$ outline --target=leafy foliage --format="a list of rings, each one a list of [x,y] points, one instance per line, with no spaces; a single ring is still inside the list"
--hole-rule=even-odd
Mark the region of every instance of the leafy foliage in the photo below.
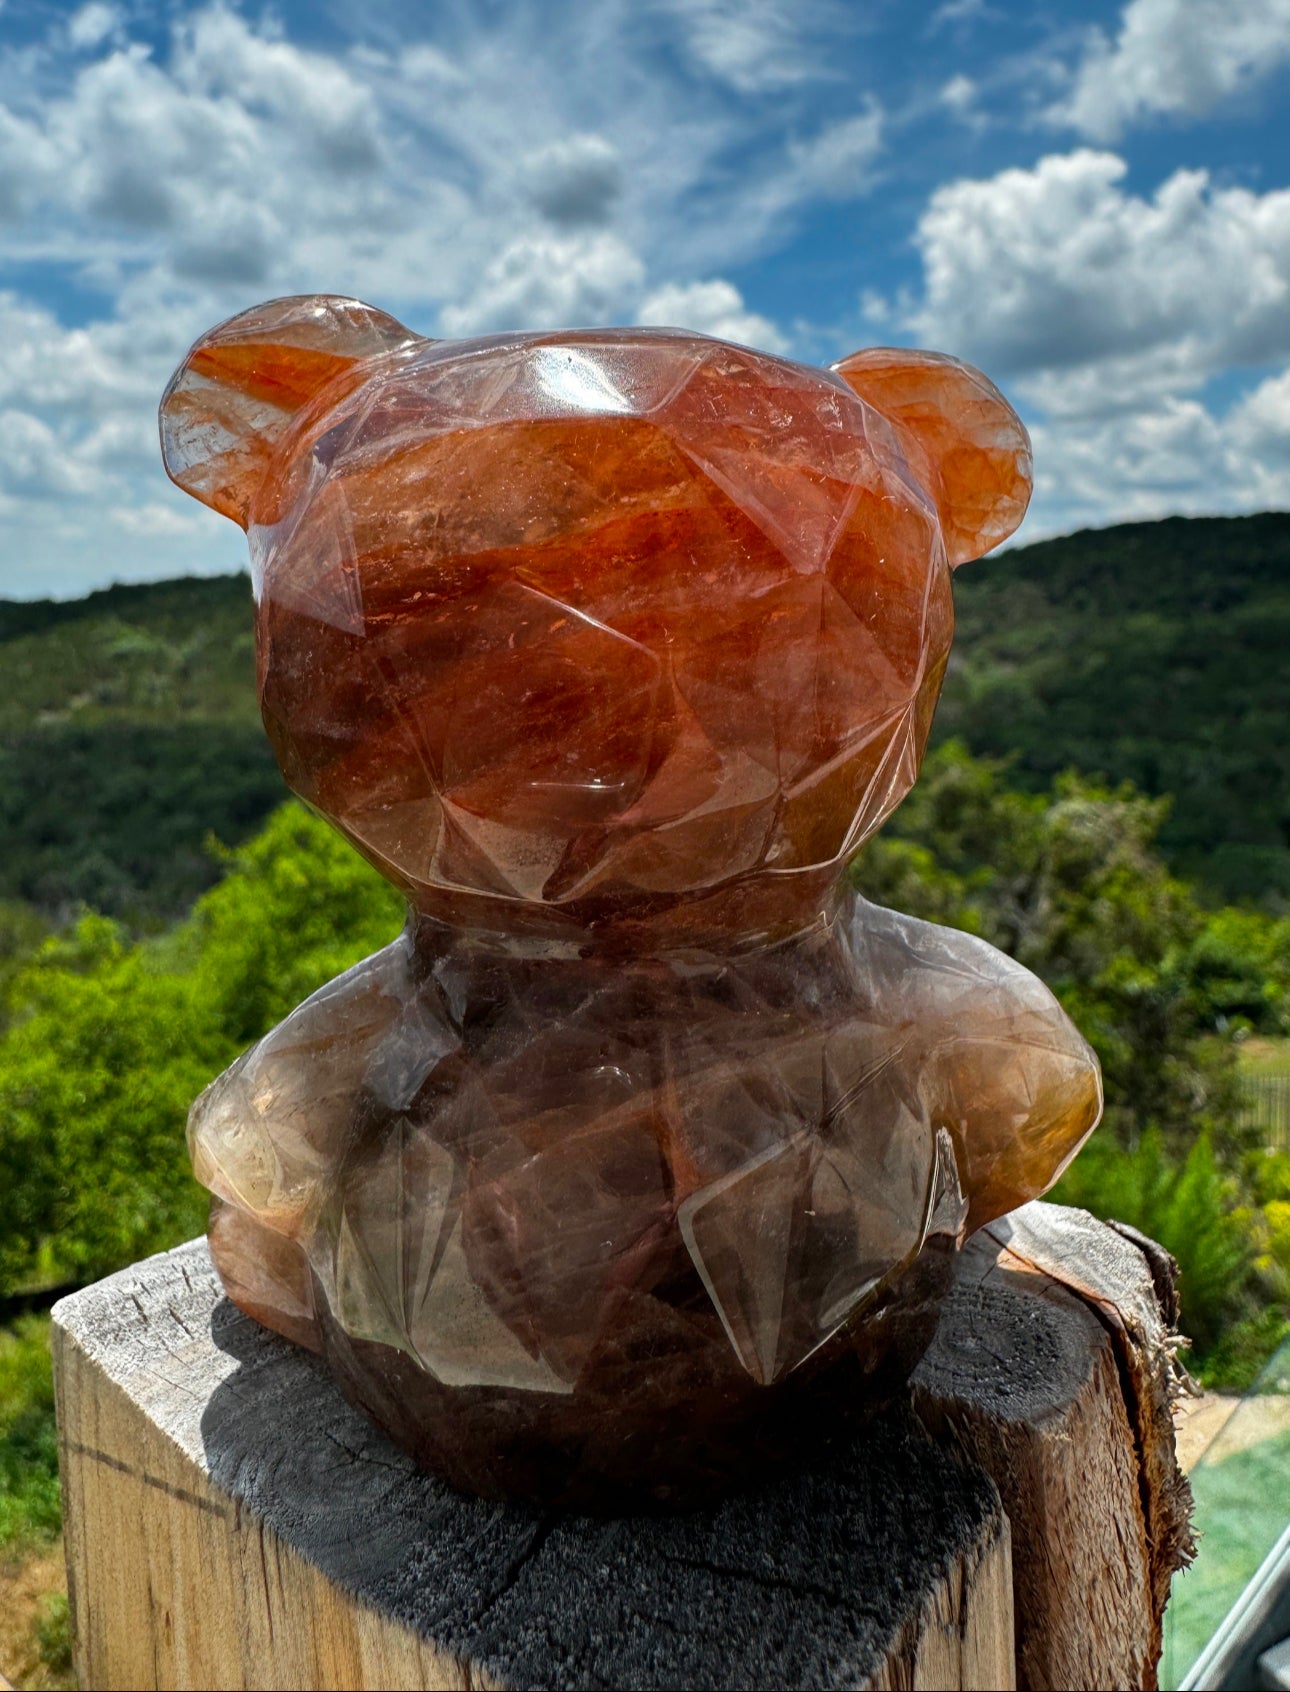
[[[283,798],[284,787],[261,728],[216,722],[199,722],[168,726],[135,723],[51,725],[11,739],[0,750],[0,892],[65,920],[82,902],[142,929],[185,910],[219,873],[205,842],[211,833],[230,842],[243,840]]]
[[[1170,1156],[1160,1133],[1151,1129],[1127,1152],[1109,1139],[1094,1137],[1061,1180],[1053,1198],[1128,1223],[1161,1243],[1178,1261],[1185,1304],[1185,1330],[1202,1357],[1208,1354],[1235,1324],[1259,1313],[1252,1278],[1256,1255],[1256,1238],[1249,1212],[1241,1209],[1238,1181],[1219,1167],[1209,1135],[1201,1134],[1181,1162]]]
[[[1231,993],[1218,987],[1211,965],[1216,957],[1241,982],[1276,950],[1267,935],[1278,926],[1256,912],[1231,924],[1204,911],[1188,888],[1171,876],[1152,846],[1165,807],[1126,788],[1113,792],[1072,775],[1061,776],[1048,796],[1019,793],[1005,784],[1003,765],[973,757],[952,741],[929,756],[918,785],[883,833],[862,851],[852,870],[865,895],[927,918],[978,933],[1044,978],[1098,1052],[1106,1081],[1109,1131],[1127,1146],[1147,1127],[1156,1127],[1173,1147],[1189,1146],[1198,1129],[1214,1132],[1225,1148],[1238,1139],[1239,1091],[1234,1048],[1221,1027],[1216,997],[1230,1010]],[[1287,991],[1282,981],[1241,999],[1271,1024],[1282,1014]]]
[[[49,1354],[48,1319],[28,1316],[8,1330],[0,1329],[0,1556],[54,1540],[61,1524],[53,1385]]]
[[[1181,1262],[1184,1329],[1196,1344],[1196,1367],[1213,1380],[1244,1385],[1286,1330],[1290,1276],[1279,1267],[1283,1250],[1290,1259],[1290,1202],[1270,1185],[1275,1161],[1253,1148],[1258,1132],[1243,1108],[1234,1031],[1284,1029],[1290,997],[1285,921],[1251,910],[1208,910],[1168,870],[1153,845],[1167,807],[1126,787],[1113,791],[1067,773],[1044,795],[1010,789],[1004,764],[975,758],[951,741],[929,756],[918,785],[886,830],[857,857],[852,873],[867,897],[982,935],[1044,978],[1100,1054],[1106,1087],[1106,1122],[1060,1183],[1054,1197],[1133,1224],[1162,1241]]]
[[[107,918],[88,914],[65,935],[50,939],[20,968],[9,989],[11,1023],[0,1041],[0,1189],[6,1193],[4,1230],[0,1230],[0,1288],[30,1280],[90,1277],[201,1230],[207,1200],[189,1175],[182,1127],[191,1100],[238,1052],[317,986],[393,936],[402,915],[397,897],[329,828],[294,804],[282,808],[253,843],[231,857],[227,878],[201,900],[190,918],[163,939],[130,944]]]

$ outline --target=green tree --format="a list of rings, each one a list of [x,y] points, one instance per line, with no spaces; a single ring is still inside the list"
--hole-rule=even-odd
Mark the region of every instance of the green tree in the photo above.
[[[1153,844],[1168,805],[1124,787],[1111,791],[1067,773],[1048,794],[1022,794],[1006,785],[1004,764],[975,758],[953,741],[929,756],[918,785],[886,830],[860,853],[852,873],[867,897],[979,934],[1044,978],[1100,1055],[1106,1084],[1108,1130],[1129,1145],[1149,1126],[1159,1130],[1174,1151],[1186,1151],[1199,1130],[1210,1131],[1224,1154],[1239,1141],[1239,1094],[1234,1048],[1217,1027],[1213,988],[1204,964],[1219,942],[1207,939],[1213,922],[1188,887],[1170,874]],[[1270,919],[1251,913],[1250,922],[1271,929]]]
[[[1290,919],[1271,920],[1258,910],[1228,907],[1208,912],[1191,945],[1187,965],[1195,991],[1204,1005],[1204,1013],[1217,1029],[1280,1035],[1290,1032]]]
[[[226,878],[199,902],[191,918],[160,940],[130,944],[110,920],[88,914],[65,935],[47,941],[18,970],[10,986],[11,1022],[0,1039],[0,1189],[5,1192],[5,1227],[0,1233],[0,1286],[99,1274],[200,1230],[207,1200],[188,1172],[183,1129],[188,1107],[207,1082],[311,990],[394,936],[402,914],[397,896],[325,824],[295,804],[283,806],[253,843],[228,857]]]
[[[951,742],[930,755],[912,796],[852,867],[866,895],[925,918],[979,933],[1044,978],[1100,1054],[1106,1084],[1107,1120],[1053,1192],[1054,1198],[1139,1227],[1166,1245],[1180,1261],[1184,1328],[1194,1344],[1193,1365],[1216,1384],[1243,1386],[1286,1333],[1290,1270],[1290,1191],[1272,1179],[1281,1164],[1250,1144],[1236,1066],[1236,1031],[1280,1032],[1287,1013],[1287,923],[1254,910],[1208,910],[1167,870],[1154,845],[1168,803],[1064,774],[1047,793],[1020,793],[1007,785],[1007,765],[973,757]]]
[[[175,931],[169,947],[173,962],[195,970],[202,1014],[234,1048],[241,1049],[277,1023],[304,998],[365,955],[387,944],[397,933],[406,912],[400,896],[327,824],[296,802],[282,805],[246,847],[224,855],[229,869],[225,879],[199,901],[190,919]]]
[[[47,943],[13,984],[14,1018],[0,1045],[0,1187],[6,1191],[5,1226],[0,1236],[0,1283],[28,1280],[47,1268],[55,1279],[93,1274],[167,1244],[200,1224],[202,1205],[185,1170],[182,1128],[186,1106],[226,1056],[227,1044],[194,1013],[194,981],[155,969],[143,949],[128,947],[108,919],[88,915],[67,936]]]

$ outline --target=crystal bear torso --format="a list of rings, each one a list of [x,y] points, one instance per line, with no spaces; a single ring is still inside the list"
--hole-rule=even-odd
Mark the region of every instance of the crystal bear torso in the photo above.
[[[163,401],[163,450],[176,481],[248,527],[256,586],[262,712],[284,773],[410,900],[402,939],[316,994],[206,1091],[189,1125],[196,1171],[216,1196],[211,1246],[230,1293],[248,1312],[326,1354],[345,1391],[421,1458],[460,1486],[601,1508],[692,1501],[801,1441],[801,1420],[891,1390],[928,1340],[952,1253],[966,1231],[1048,1186],[1096,1120],[1100,1092],[1093,1057],[1040,982],[980,942],[869,906],[841,883],[846,860],[914,781],[952,638],[949,570],[1010,532],[1024,509],[1029,467],[1024,430],[979,374],[928,354],[862,353],[826,374],[692,335],[628,330],[427,343],[356,301],[275,301],[199,341]]]

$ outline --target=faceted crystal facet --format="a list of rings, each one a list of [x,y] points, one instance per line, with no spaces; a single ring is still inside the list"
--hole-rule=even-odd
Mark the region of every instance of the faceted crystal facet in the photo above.
[[[355,301],[273,301],[199,341],[163,401],[163,450],[176,481],[250,530],[264,722],[286,775],[410,900],[403,938],[310,998],[205,1092],[190,1118],[194,1168],[215,1196],[211,1245],[231,1296],[251,1314],[325,1354],[346,1391],[425,1461],[462,1486],[589,1506],[687,1501],[800,1443],[825,1406],[890,1389],[927,1341],[951,1253],[966,1231],[1048,1187],[1097,1119],[1097,1063],[1042,984],[981,942],[872,907],[839,884],[845,861],[915,780],[952,638],[949,570],[1016,527],[1029,483],[1028,441],[1008,405],[979,373],[929,354],[870,352],[823,373],[692,334],[603,330],[432,344]]]

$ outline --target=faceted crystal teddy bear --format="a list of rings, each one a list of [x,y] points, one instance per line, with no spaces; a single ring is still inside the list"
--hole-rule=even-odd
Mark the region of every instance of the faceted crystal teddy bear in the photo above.
[[[891,1394],[929,1340],[956,1248],[969,1231],[1050,1186],[1098,1119],[1097,1061],[1041,982],[981,941],[869,905],[848,886],[844,866],[915,781],[952,640],[950,570],[1006,538],[1025,512],[1031,467],[1025,429],[989,381],[955,359],[902,349],[860,352],[825,372],[690,333],[648,329],[519,334],[435,343],[357,301],[325,296],[278,300],[226,322],[194,345],[161,404],[164,463],[177,484],[249,532],[263,719],[287,781],[408,897],[401,938],[313,995],[202,1094],[189,1122],[194,1169],[214,1195],[210,1246],[229,1295],[246,1313],[324,1356],[345,1393],[425,1464],[461,1488],[598,1510],[689,1504],[818,1437],[832,1416]]]

